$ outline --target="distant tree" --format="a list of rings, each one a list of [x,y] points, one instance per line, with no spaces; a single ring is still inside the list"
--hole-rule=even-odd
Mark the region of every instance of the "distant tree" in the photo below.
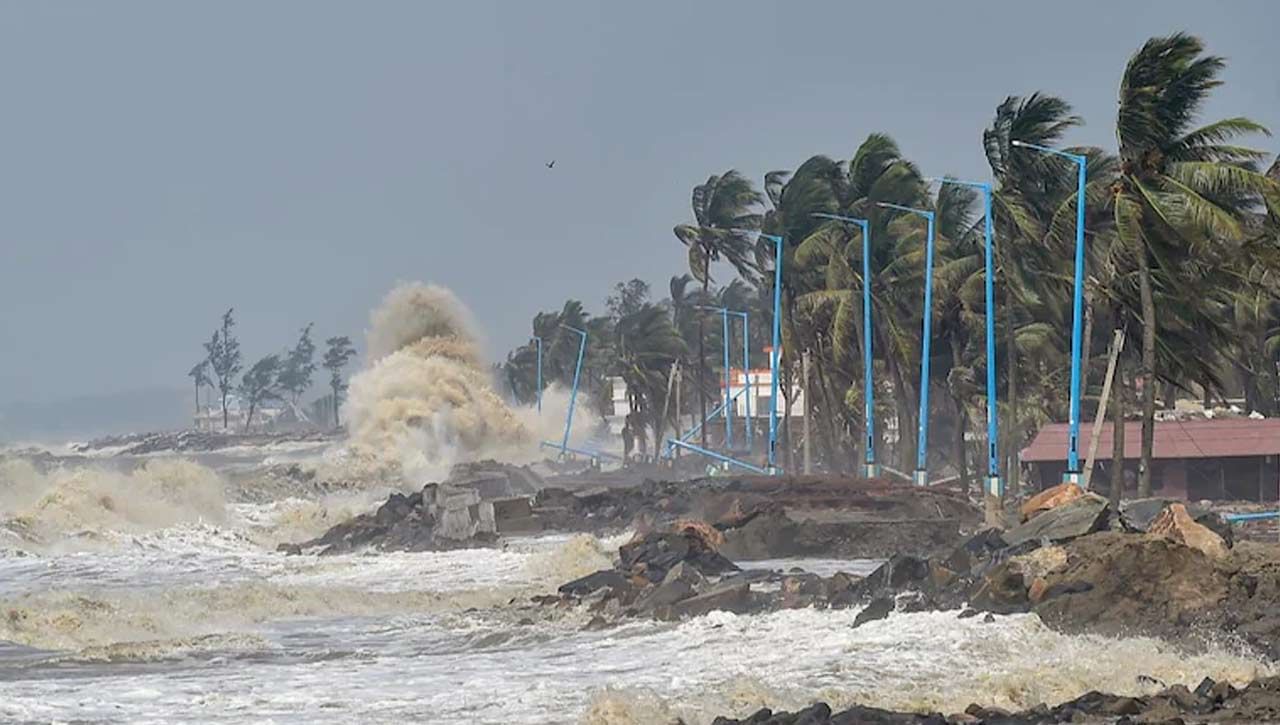
[[[262,403],[281,399],[278,377],[281,366],[280,355],[273,354],[260,359],[245,373],[238,387],[238,391],[242,398],[248,405],[248,410],[244,425],[245,431],[248,431],[255,412]]]
[[[606,300],[606,306],[610,317],[616,320],[639,311],[650,299],[650,285],[637,277],[628,281],[615,284],[613,293]]]
[[[300,338],[292,350],[287,352],[280,367],[278,382],[281,391],[288,394],[292,403],[296,406],[300,397],[311,387],[316,365],[314,359],[316,349],[311,337],[312,323],[301,330]]]
[[[673,230],[678,239],[688,247],[688,260],[691,274],[702,286],[702,298],[708,300],[712,263],[721,260],[727,261],[743,277],[750,277],[754,271],[751,255],[753,235],[748,230],[759,230],[762,220],[758,207],[765,199],[744,176],[734,169],[722,175],[713,175],[705,183],[694,187],[691,198],[695,224],[678,224]],[[698,314],[698,355],[697,378],[701,420],[707,419],[706,349],[704,330],[705,315]],[[703,425],[700,440],[702,447],[707,447],[707,430]]]
[[[209,360],[206,358],[193,367],[188,374],[194,381],[196,399],[195,403],[197,416],[200,411],[199,401],[200,391],[204,386],[212,386],[212,381],[208,378]]]
[[[349,338],[344,336],[330,338],[326,340],[327,349],[322,364],[330,373],[330,380],[329,384],[333,394],[333,410],[335,427],[340,426],[339,409],[348,385],[342,375],[341,371],[356,353]]]
[[[233,317],[234,308],[223,314],[221,328],[215,331],[210,341],[205,346],[208,361],[216,379],[216,385],[221,397],[221,407],[223,415],[224,431],[228,425],[228,416],[227,399],[234,386],[234,377],[242,370],[241,355],[238,341],[231,335],[231,330],[235,323]]]

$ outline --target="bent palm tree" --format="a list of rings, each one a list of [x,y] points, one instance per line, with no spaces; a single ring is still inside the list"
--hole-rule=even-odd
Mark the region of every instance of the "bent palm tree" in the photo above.
[[[675,234],[688,248],[688,263],[693,277],[702,284],[703,299],[708,299],[711,280],[711,263],[722,260],[727,261],[742,276],[750,276],[752,270],[750,237],[739,230],[754,230],[760,227],[761,217],[756,208],[764,199],[748,180],[734,169],[718,176],[713,175],[705,183],[695,187],[692,193],[692,208],[696,223],[677,225],[674,230]],[[698,388],[702,421],[707,417],[706,357],[704,315],[698,314]],[[706,425],[701,428],[701,446],[706,447]]]
[[[1206,322],[1214,320],[1199,291],[1242,252],[1244,215],[1260,201],[1280,208],[1280,185],[1257,171],[1264,154],[1229,142],[1249,133],[1268,133],[1264,127],[1244,117],[1228,118],[1197,128],[1192,125],[1226,65],[1221,57],[1206,55],[1200,39],[1180,33],[1151,39],[1131,57],[1121,83],[1117,130],[1122,166],[1114,190],[1114,214],[1118,240],[1137,260],[1142,326],[1142,436],[1139,495],[1150,495],[1154,422],[1157,343],[1162,331],[1171,326],[1174,310]],[[1156,297],[1162,297],[1160,318],[1156,314]]]

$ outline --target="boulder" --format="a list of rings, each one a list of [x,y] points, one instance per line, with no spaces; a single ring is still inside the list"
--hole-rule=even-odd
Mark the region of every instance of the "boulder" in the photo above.
[[[680,519],[672,527],[673,531],[698,539],[704,548],[717,552],[725,542],[724,534],[710,524],[700,520],[692,519]]]
[[[734,581],[732,582],[723,582],[704,593],[693,596],[658,610],[658,618],[670,620],[701,616],[713,611],[727,611],[737,613],[746,613],[750,608],[752,602],[749,583]]]
[[[1234,546],[1232,526],[1220,515],[1207,507],[1191,504],[1181,500],[1164,498],[1147,498],[1130,501],[1124,504],[1120,513],[1120,521],[1125,530],[1142,533],[1146,533],[1159,515],[1170,505],[1177,504],[1184,506],[1191,519],[1216,533],[1221,537],[1228,548]]]
[[[1060,542],[1069,540],[1101,530],[1107,524],[1109,508],[1107,500],[1097,494],[1082,494],[1053,508],[1044,510],[1025,523],[1004,533],[1003,538],[1011,548],[1029,542]]]
[[[856,616],[852,626],[856,628],[870,621],[875,621],[887,618],[889,614],[893,612],[895,608],[895,603],[893,598],[888,596],[883,596],[872,600]]]
[[[1224,540],[1217,534],[1205,526],[1195,522],[1188,513],[1184,505],[1180,503],[1173,503],[1166,507],[1151,524],[1148,533],[1165,537],[1199,550],[1211,558],[1220,559],[1227,555],[1228,548]]]
[[[581,598],[601,589],[609,589],[615,591],[619,591],[630,586],[630,581],[620,573],[613,570],[603,570],[585,576],[562,585],[557,590],[563,595]]]
[[[659,584],[645,593],[636,603],[636,609],[640,611],[651,611],[664,606],[671,605],[695,595],[707,587],[707,580],[696,568],[685,562],[680,562],[673,567]]]
[[[1028,589],[1023,576],[1017,565],[1011,562],[1007,562],[996,567],[985,575],[971,599],[971,605],[978,610],[1005,614],[1024,611],[1029,607]]]
[[[622,546],[619,551],[621,569],[636,574],[641,574],[652,583],[661,582],[672,568],[682,562],[688,562],[704,576],[714,576],[740,570],[732,562],[708,547],[700,534],[686,531],[681,533],[666,532],[662,533],[649,533]]]
[[[1020,510],[1022,521],[1028,521],[1044,511],[1048,511],[1081,497],[1084,493],[1080,487],[1073,483],[1064,483],[1044,490],[1024,502]]]

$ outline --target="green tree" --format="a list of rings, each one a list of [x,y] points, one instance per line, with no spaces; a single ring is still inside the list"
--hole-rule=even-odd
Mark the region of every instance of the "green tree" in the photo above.
[[[340,426],[339,409],[344,399],[348,384],[342,374],[342,370],[356,354],[355,350],[349,338],[345,336],[339,336],[326,339],[326,351],[321,364],[330,374],[329,386],[332,391],[334,423],[335,428]]]
[[[750,181],[733,169],[721,175],[712,175],[707,182],[693,188],[691,204],[696,224],[680,224],[673,229],[677,238],[688,247],[688,261],[691,274],[702,286],[703,299],[708,298],[711,281],[711,263],[722,260],[727,261],[740,275],[749,276],[752,272],[751,250],[753,246],[749,235],[738,230],[759,230],[761,218],[757,208],[764,199]],[[704,336],[705,314],[698,314],[698,359],[697,374],[701,421],[707,418],[706,348]],[[701,445],[706,448],[706,425],[701,430]]]
[[[637,421],[651,428],[656,452],[666,421],[662,418],[667,386],[667,377],[672,363],[686,352],[686,345],[673,324],[668,309],[645,302],[637,309],[619,319],[614,330],[618,355],[616,371],[626,384],[629,405]],[[636,429],[633,434],[642,433]]]
[[[224,431],[228,426],[228,398],[234,386],[235,376],[242,370],[241,355],[238,341],[231,335],[234,326],[233,309],[228,309],[223,315],[220,329],[214,332],[210,341],[205,346],[208,361],[214,374],[220,396]]]
[[[272,354],[264,357],[258,361],[244,374],[238,387],[238,391],[244,403],[248,405],[247,413],[243,429],[247,432],[250,428],[254,414],[263,403],[281,399],[281,392],[278,386],[278,375],[281,366],[280,355]]]
[[[316,348],[311,338],[312,322],[301,330],[299,339],[293,348],[286,353],[281,363],[279,373],[279,388],[288,395],[291,402],[296,406],[301,396],[311,387],[314,373],[317,367],[314,359]]]
[[[1119,241],[1137,260],[1142,327],[1142,436],[1139,495],[1150,495],[1158,346],[1162,331],[1174,323],[1211,322],[1214,316],[1205,311],[1207,285],[1238,256],[1245,237],[1243,222],[1246,213],[1264,199],[1273,206],[1280,204],[1280,188],[1257,169],[1265,154],[1230,142],[1243,135],[1267,132],[1260,124],[1243,117],[1226,118],[1198,128],[1193,124],[1213,89],[1220,85],[1224,59],[1204,54],[1203,42],[1193,36],[1181,33],[1151,39],[1131,57],[1122,79],[1117,124],[1121,169],[1114,190],[1114,217]]]
[[[203,387],[213,385],[208,375],[209,365],[209,360],[206,358],[192,368],[188,373],[188,377],[192,377],[195,388],[195,398],[196,414],[198,415],[200,411],[199,403],[200,401],[200,392]]]
[[[650,287],[648,283],[638,279],[634,278],[625,282],[615,283],[614,292],[606,299],[606,307],[610,316],[616,320],[636,312],[649,302],[650,294]]]

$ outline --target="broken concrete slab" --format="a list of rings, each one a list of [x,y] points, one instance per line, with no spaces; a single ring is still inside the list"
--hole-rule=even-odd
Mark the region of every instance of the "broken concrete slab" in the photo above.
[[[1044,541],[1057,542],[1070,540],[1099,530],[1104,527],[1108,519],[1109,507],[1107,499],[1094,494],[1084,493],[1074,499],[1050,509],[1044,510],[1027,522],[1004,533],[1002,538],[1012,548],[1024,543]]]

